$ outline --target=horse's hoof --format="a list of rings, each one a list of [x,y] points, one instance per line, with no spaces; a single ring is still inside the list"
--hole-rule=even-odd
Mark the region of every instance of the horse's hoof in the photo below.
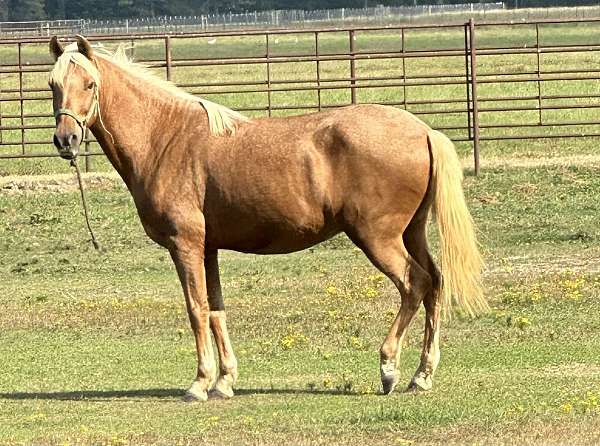
[[[395,362],[389,360],[381,363],[380,370],[383,394],[387,395],[392,393],[397,384],[399,380],[399,373],[395,366]]]
[[[203,402],[208,400],[208,394],[206,390],[201,388],[200,384],[195,381],[185,394],[183,398],[184,402]]]
[[[188,391],[183,397],[183,401],[186,402],[204,402],[208,400],[208,395],[206,391],[202,394],[192,393]]]
[[[399,380],[398,372],[394,371],[394,372],[387,374],[382,374],[381,379],[382,384],[383,394],[388,395],[392,393],[396,386]]]
[[[383,377],[382,380],[382,386],[383,394],[388,395],[392,393],[396,386],[399,380],[393,377]]]
[[[234,392],[231,383],[228,382],[220,378],[215,385],[210,391],[208,396],[212,399],[229,399],[234,396]]]
[[[418,372],[412,379],[406,390],[409,392],[418,392],[427,391],[431,390],[432,386],[432,377],[430,374],[426,374],[422,372]]]
[[[227,390],[214,388],[209,391],[208,396],[211,399],[229,399],[233,397],[234,393],[232,389]]]

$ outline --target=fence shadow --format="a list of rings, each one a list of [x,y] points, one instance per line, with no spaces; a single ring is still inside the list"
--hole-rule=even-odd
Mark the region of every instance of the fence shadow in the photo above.
[[[152,388],[150,389],[118,390],[82,390],[63,392],[12,392],[0,393],[0,400],[54,400],[77,401],[81,400],[92,401],[119,399],[162,399],[181,398],[184,396],[185,390],[181,388]],[[333,389],[322,389],[268,388],[241,388],[235,390],[235,396],[274,395],[321,395],[358,396],[357,392]]]
[[[22,392],[0,393],[0,399],[13,400],[87,400],[95,400],[127,398],[170,398],[184,396],[184,390],[177,388],[168,388],[164,389],[154,388],[152,389],[118,390],[80,390],[64,392]]]

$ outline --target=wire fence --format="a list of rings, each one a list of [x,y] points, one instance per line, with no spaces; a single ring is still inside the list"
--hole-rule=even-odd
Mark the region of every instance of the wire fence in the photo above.
[[[39,21],[7,22],[0,22],[0,37],[5,38],[15,38],[33,36],[71,35],[78,34],[82,34],[86,32],[86,21],[83,19],[77,19],[75,20],[61,20]]]
[[[239,13],[211,14],[187,17],[164,17],[110,20],[91,20],[86,22],[87,32],[97,34],[154,32],[183,32],[253,28],[312,27],[327,24],[346,24],[350,23],[381,24],[392,21],[409,23],[425,16],[450,16],[457,13],[474,14],[502,10],[504,6],[503,2],[487,3],[445,4],[392,7],[380,6],[368,8],[345,8],[322,10],[282,10],[258,11]]]
[[[378,26],[406,24],[460,24],[472,18],[481,21],[527,21],[557,19],[587,19],[600,18],[600,5],[591,6],[529,8],[507,9],[503,1],[483,3],[443,4],[390,7],[381,5],[368,8],[344,8],[321,10],[276,10],[233,13],[208,14],[192,16],[166,16],[103,20],[91,19],[33,21],[23,22],[0,22],[0,38],[15,38],[40,36],[97,35],[155,33],[180,33],[246,29],[309,28],[328,26]]]
[[[600,17],[600,5],[591,6],[529,8],[507,9],[503,1],[483,3],[443,4],[390,7],[381,5],[368,8],[343,8],[323,10],[276,10],[235,13],[208,14],[193,16],[166,16],[102,20],[90,19],[33,21],[23,22],[0,22],[0,38],[15,38],[40,36],[97,35],[155,33],[180,33],[246,29],[309,28],[329,26],[378,26],[408,24],[460,24],[472,18],[481,21],[527,21],[557,19],[591,19]]]
[[[379,6],[367,8],[345,8],[321,10],[275,10],[234,13],[209,14],[193,16],[168,16],[99,20],[65,20],[18,22],[0,22],[0,36],[6,37],[40,36],[86,34],[119,34],[201,32],[210,30],[275,28],[290,27],[305,27],[341,24],[361,23],[366,24],[381,24],[391,22],[400,22],[411,23],[424,18],[435,16],[437,21],[444,17],[457,18],[472,15],[478,16],[487,12],[504,10],[503,2],[480,3],[420,5],[395,7]]]

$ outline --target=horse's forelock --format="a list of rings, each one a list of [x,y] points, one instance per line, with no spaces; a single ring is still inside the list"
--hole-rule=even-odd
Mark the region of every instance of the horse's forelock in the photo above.
[[[63,82],[69,66],[71,62],[79,66],[89,74],[93,79],[97,86],[100,84],[100,76],[97,68],[94,63],[78,51],[76,43],[72,43],[65,47],[63,54],[58,58],[52,70],[51,70],[49,78],[50,82],[60,87],[64,87]]]

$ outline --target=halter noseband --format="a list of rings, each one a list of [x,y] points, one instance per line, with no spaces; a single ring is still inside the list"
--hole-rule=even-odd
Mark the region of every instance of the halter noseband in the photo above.
[[[70,117],[74,119],[83,131],[85,131],[84,130],[86,126],[86,120],[85,118],[83,119],[78,115],[69,109],[61,108],[56,111],[54,115],[56,120],[61,115],[65,115]]]

